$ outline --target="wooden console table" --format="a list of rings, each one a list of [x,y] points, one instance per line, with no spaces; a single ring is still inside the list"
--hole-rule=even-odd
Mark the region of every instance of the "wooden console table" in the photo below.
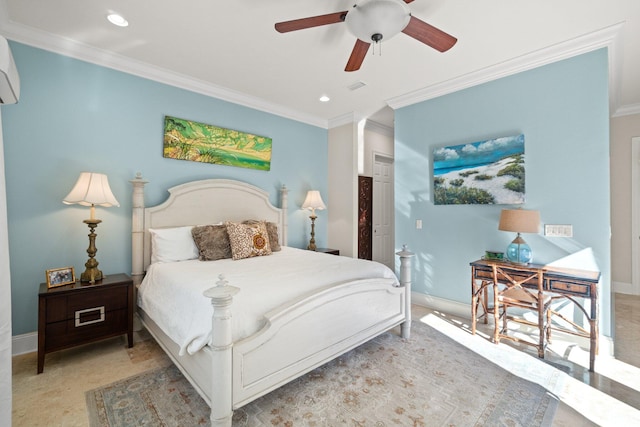
[[[484,323],[488,323],[487,314],[494,309],[488,305],[488,296],[487,287],[493,285],[493,272],[492,265],[497,265],[514,277],[525,276],[531,268],[537,268],[543,270],[543,290],[551,295],[552,299],[567,299],[574,303],[585,315],[589,323],[589,330],[584,329],[552,309],[552,314],[572,325],[574,329],[558,327],[551,328],[579,336],[588,337],[590,341],[590,349],[589,370],[594,371],[595,357],[598,351],[598,312],[597,287],[600,277],[600,272],[584,270],[555,267],[537,264],[531,264],[521,267],[517,264],[502,261],[486,260],[482,259],[470,263],[472,270],[471,280],[472,300],[472,333],[475,334],[475,327],[478,316],[478,304],[482,305],[483,309]],[[588,313],[584,306],[577,298],[590,299],[590,309]],[[535,284],[523,284],[533,288]]]

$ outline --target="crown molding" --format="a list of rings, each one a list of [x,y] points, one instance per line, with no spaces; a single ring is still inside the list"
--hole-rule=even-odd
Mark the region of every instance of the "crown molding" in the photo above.
[[[616,109],[612,115],[612,117],[620,117],[629,115],[640,114],[640,103],[635,104],[625,105]]]
[[[452,93],[464,89],[512,75],[605,47],[609,48],[609,83],[610,111],[616,111],[615,104],[618,98],[620,77],[619,62],[619,40],[624,21],[551,46],[521,56],[438,84],[426,87],[408,94],[388,99],[387,103],[393,110]]]
[[[394,136],[394,129],[391,127],[382,124],[372,120],[367,119],[365,126],[365,129],[385,136],[392,137]]]
[[[240,105],[318,127],[328,128],[328,120],[302,113],[296,110],[233,90],[139,61],[108,51],[96,48],[83,43],[9,21],[5,18],[0,18],[0,34],[10,40],[87,62],[133,75]],[[6,11],[6,3],[0,0],[0,11]],[[3,13],[4,17],[8,15]]]
[[[344,125],[353,123],[357,122],[361,119],[356,113],[350,112],[333,118],[328,121],[328,128],[330,129]]]

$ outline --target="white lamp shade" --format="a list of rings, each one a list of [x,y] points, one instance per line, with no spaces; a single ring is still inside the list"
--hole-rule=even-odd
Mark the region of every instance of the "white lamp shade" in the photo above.
[[[346,24],[350,32],[362,41],[369,43],[373,42],[373,35],[378,34],[382,36],[381,41],[385,41],[399,33],[408,25],[411,17],[410,10],[404,1],[400,0],[364,0],[352,7],[348,12],[345,19]]]
[[[82,172],[75,185],[68,195],[64,198],[63,203],[68,204],[79,204],[85,206],[104,206],[102,207],[120,206],[112,192],[109,185],[107,176],[103,174],[98,173]]]
[[[303,210],[304,209],[315,211],[315,209],[322,210],[326,209],[326,205],[324,203],[318,190],[309,190],[302,206]]]
[[[503,209],[501,213],[498,229],[502,231],[509,231],[521,233],[539,233],[540,213],[536,210],[512,209]]]

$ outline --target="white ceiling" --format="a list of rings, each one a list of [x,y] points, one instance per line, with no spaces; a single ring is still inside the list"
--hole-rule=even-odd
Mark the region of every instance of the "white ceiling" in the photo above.
[[[458,43],[448,52],[440,53],[403,34],[382,43],[382,55],[368,53],[360,71],[348,73],[343,70],[355,41],[343,23],[281,34],[273,29],[276,22],[346,10],[355,0],[206,0],[0,0],[0,33],[6,38],[178,86],[323,127],[330,127],[368,116],[382,125],[391,127],[395,108],[605,46],[610,48],[610,83],[611,115],[640,113],[640,0],[416,0],[409,5],[413,15],[458,38]],[[105,19],[110,10],[122,14],[131,24],[126,28],[115,27]],[[361,80],[366,86],[352,91],[347,87]],[[332,98],[327,104],[317,100],[324,93]]]

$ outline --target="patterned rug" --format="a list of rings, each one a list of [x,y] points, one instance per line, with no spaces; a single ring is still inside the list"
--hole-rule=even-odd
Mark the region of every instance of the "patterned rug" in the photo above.
[[[543,387],[513,375],[427,325],[414,321],[411,340],[404,340],[394,332],[387,333],[353,350],[325,365],[235,411],[233,426],[373,426],[377,427],[392,426],[550,426],[558,403]],[[208,425],[209,408],[175,366],[152,370],[85,393],[91,426],[187,426]]]

